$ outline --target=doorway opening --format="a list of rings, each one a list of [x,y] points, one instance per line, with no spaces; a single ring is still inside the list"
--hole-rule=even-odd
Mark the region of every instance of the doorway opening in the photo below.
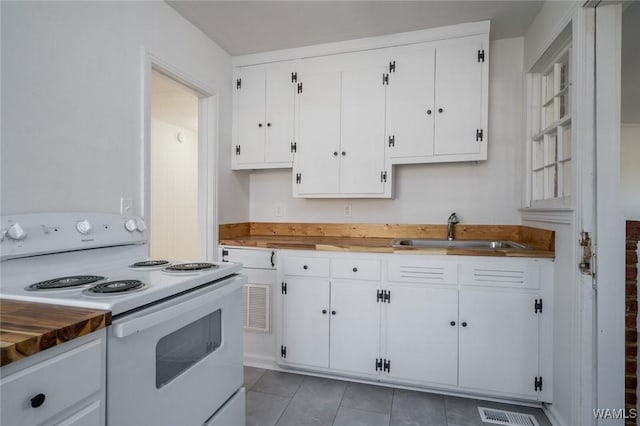
[[[149,181],[150,257],[156,259],[207,260],[202,248],[200,226],[201,222],[199,177],[202,172],[200,158],[202,154],[199,141],[199,100],[205,95],[152,68],[150,83],[150,112]]]

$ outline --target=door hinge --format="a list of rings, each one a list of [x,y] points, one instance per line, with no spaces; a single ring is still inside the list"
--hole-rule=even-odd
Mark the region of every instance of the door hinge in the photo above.
[[[300,81],[297,85],[297,92],[298,94],[302,93],[303,89],[302,81],[301,83]]]
[[[390,372],[390,360],[385,359],[384,362],[383,367],[383,371]]]
[[[395,145],[395,135],[393,135],[388,137],[388,146],[390,147],[394,147]]]
[[[483,141],[483,129],[477,129],[476,132],[476,141]]]
[[[296,176],[296,184],[300,184],[301,182],[301,173],[297,173]]]
[[[382,76],[382,84],[384,85],[388,85],[389,83],[389,75],[388,73],[384,73]]]
[[[241,78],[238,78],[236,81],[236,88],[237,90],[241,88]]]
[[[297,72],[292,72],[291,75],[291,82],[293,83],[297,82]]]
[[[384,301],[384,302],[389,303],[390,303],[390,297],[391,293],[390,290],[385,290],[383,295]]]
[[[478,53],[477,58],[478,62],[485,62],[485,52],[482,48],[482,50],[478,50]]]
[[[381,174],[381,182],[387,182],[387,173],[386,171],[382,171]]]
[[[592,249],[592,241],[590,237],[590,233],[585,231],[581,231],[581,237],[579,243],[581,247],[582,253],[582,259],[579,265],[579,268],[582,274],[589,275],[595,275],[593,268],[592,262],[594,259],[594,255]]]
[[[287,294],[287,284],[286,282],[282,282],[281,285],[281,293],[285,295]]]
[[[296,151],[297,153],[297,144],[296,142],[292,142],[291,145],[291,152],[295,153]]]
[[[235,148],[235,155],[239,156],[241,152],[241,147],[240,145],[236,145]]]
[[[396,69],[396,65],[395,61],[391,61],[389,64],[389,73],[394,72],[395,72]]]
[[[534,391],[542,391],[543,381],[541,376],[539,377],[536,376],[534,379]]]
[[[280,353],[282,358],[286,358],[287,349],[285,345],[281,346],[281,353]]]
[[[376,358],[375,363],[375,371],[382,371],[383,365],[383,359],[381,358]]]
[[[534,313],[542,313],[543,309],[543,303],[542,299],[535,299],[534,304]]]
[[[222,252],[222,262],[228,262],[228,259],[226,259],[226,255],[227,257],[229,253],[227,249],[223,249]]]
[[[376,301],[377,303],[382,302],[384,301],[383,290],[377,290],[376,293]]]

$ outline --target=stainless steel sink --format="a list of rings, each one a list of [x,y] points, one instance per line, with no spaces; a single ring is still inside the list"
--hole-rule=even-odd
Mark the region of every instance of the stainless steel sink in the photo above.
[[[397,239],[392,242],[392,246],[398,248],[460,248],[483,249],[518,249],[522,250],[530,248],[525,245],[511,241],[501,240],[456,240],[420,239]]]

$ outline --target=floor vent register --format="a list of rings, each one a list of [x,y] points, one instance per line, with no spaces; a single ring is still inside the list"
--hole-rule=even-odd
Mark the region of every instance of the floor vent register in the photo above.
[[[482,407],[478,407],[482,422],[502,425],[523,426],[540,426],[534,416],[527,414],[507,411]]]

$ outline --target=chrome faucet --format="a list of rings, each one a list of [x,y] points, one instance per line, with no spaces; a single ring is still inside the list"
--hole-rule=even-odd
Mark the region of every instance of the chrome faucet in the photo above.
[[[447,239],[450,241],[453,241],[455,237],[454,232],[454,226],[459,223],[459,220],[455,212],[452,212],[448,219],[448,235]]]

